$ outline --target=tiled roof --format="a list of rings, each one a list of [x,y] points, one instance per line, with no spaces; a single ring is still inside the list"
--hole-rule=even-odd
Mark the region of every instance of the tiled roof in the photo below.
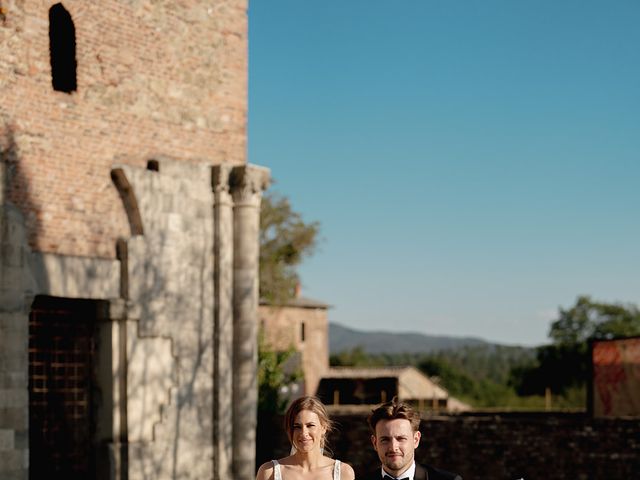
[[[305,297],[296,297],[289,300],[282,306],[287,307],[310,308],[328,309],[332,306],[320,301]],[[276,307],[280,305],[274,305],[266,300],[264,299],[260,299],[260,305]]]

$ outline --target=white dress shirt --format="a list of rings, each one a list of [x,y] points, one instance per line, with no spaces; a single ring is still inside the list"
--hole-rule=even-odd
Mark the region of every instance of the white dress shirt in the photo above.
[[[402,473],[397,477],[395,477],[392,475],[385,471],[383,467],[381,467],[381,477],[382,479],[385,475],[393,478],[400,479],[409,478],[409,480],[414,480],[416,466],[414,461],[409,468]]]

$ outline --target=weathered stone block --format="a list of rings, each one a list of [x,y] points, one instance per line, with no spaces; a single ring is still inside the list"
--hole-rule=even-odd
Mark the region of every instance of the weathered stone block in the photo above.
[[[0,428],[0,451],[13,450],[15,445],[14,438],[14,430],[10,429]]]
[[[28,425],[28,421],[14,432],[14,445],[17,450],[27,451],[29,447],[29,438]]]
[[[24,357],[24,363],[19,370],[14,371],[4,370],[0,365],[0,389],[7,388],[7,389],[16,388],[27,388],[28,383],[27,372],[27,354]]]
[[[25,452],[22,450],[10,450],[6,451],[0,451],[0,477],[4,479],[5,477],[3,471],[11,472],[12,471],[17,471],[23,468],[27,467],[25,460]]]
[[[0,408],[10,407],[23,407],[28,405],[28,393],[27,389],[0,389]]]

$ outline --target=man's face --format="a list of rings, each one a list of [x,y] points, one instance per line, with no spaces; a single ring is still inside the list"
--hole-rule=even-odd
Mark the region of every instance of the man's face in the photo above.
[[[390,420],[379,420],[375,427],[375,434],[371,438],[374,447],[386,472],[397,477],[410,467],[414,459],[414,452],[418,445],[420,440],[420,432],[414,432],[408,419],[394,419]]]

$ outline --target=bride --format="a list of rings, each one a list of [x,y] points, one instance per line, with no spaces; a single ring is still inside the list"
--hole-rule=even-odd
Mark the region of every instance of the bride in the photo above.
[[[325,407],[316,397],[307,396],[296,399],[288,409],[285,415],[285,429],[292,447],[292,452],[289,456],[263,464],[258,471],[256,480],[354,480],[355,476],[353,469],[349,464],[336,460],[324,455],[327,433],[333,430],[332,423],[327,414]]]

